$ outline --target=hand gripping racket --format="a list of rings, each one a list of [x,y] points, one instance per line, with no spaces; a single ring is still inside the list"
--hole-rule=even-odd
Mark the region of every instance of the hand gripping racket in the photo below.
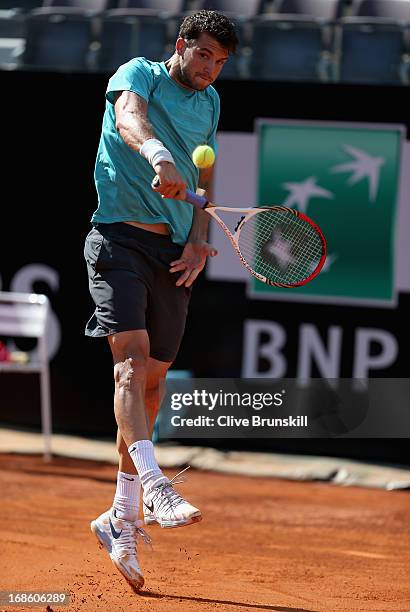
[[[186,189],[185,201],[205,211],[218,223],[229,239],[243,266],[260,281],[270,285],[288,288],[302,286],[317,276],[325,263],[326,255],[326,241],[322,232],[316,223],[302,213],[286,207],[276,206],[267,206],[252,208],[232,208],[213,204],[205,197]],[[218,213],[229,213],[235,216],[231,231]],[[153,186],[158,183],[154,178]]]

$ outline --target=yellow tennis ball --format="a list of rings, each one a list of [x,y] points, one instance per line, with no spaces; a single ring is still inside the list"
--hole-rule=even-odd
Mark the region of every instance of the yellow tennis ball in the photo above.
[[[196,167],[201,169],[210,167],[214,164],[215,160],[215,154],[213,150],[210,146],[206,145],[199,145],[194,151],[192,155],[192,159]]]

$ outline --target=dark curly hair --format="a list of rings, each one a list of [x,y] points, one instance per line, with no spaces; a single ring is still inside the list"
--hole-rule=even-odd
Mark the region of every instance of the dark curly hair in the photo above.
[[[179,37],[189,40],[197,39],[201,33],[207,33],[216,39],[220,45],[227,49],[231,53],[235,53],[238,42],[238,38],[235,31],[235,24],[224,15],[215,11],[209,10],[201,10],[184,18],[179,31]]]

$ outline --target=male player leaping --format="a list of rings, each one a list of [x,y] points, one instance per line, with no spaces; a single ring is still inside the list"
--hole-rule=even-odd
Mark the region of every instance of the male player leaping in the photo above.
[[[90,292],[97,308],[86,327],[86,335],[93,337],[107,336],[113,357],[115,386],[114,411],[118,427],[117,442],[119,465],[116,491],[112,507],[91,523],[92,530],[108,551],[113,562],[136,591],[142,587],[143,579],[138,561],[136,543],[138,536],[148,539],[138,520],[140,485],[143,489],[143,503],[146,523],[157,522],[164,527],[180,527],[201,520],[201,512],[180,496],[160,469],[155,459],[151,436],[160,401],[159,385],[176,356],[183,334],[192,284],[205,265],[206,257],[216,253],[207,242],[208,215],[183,201],[186,189],[206,188],[211,172],[202,170],[200,177],[190,155],[198,145],[207,144],[216,149],[215,137],[219,118],[219,97],[211,85],[236,47],[237,39],[233,24],[227,17],[212,11],[201,11],[185,18],[181,26],[172,57],[165,62],[153,62],[143,58],[136,58],[121,66],[109,81],[101,137],[94,171],[99,205],[92,217],[93,227],[86,239],[85,250]],[[151,183],[156,174],[161,181],[154,192]],[[178,281],[171,275],[180,272]]]

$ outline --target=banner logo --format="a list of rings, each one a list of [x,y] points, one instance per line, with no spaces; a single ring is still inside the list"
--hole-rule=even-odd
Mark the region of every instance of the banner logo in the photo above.
[[[263,284],[254,279],[249,280],[248,292],[253,298],[296,300],[380,306],[393,306],[397,302],[394,279],[395,261],[395,223],[398,194],[400,159],[403,130],[401,126],[382,127],[361,125],[269,121],[260,120],[259,128],[258,204],[263,205],[276,204],[294,208],[306,214],[319,224],[326,237],[328,245],[328,258],[320,275],[310,283],[297,289],[280,289]]]

